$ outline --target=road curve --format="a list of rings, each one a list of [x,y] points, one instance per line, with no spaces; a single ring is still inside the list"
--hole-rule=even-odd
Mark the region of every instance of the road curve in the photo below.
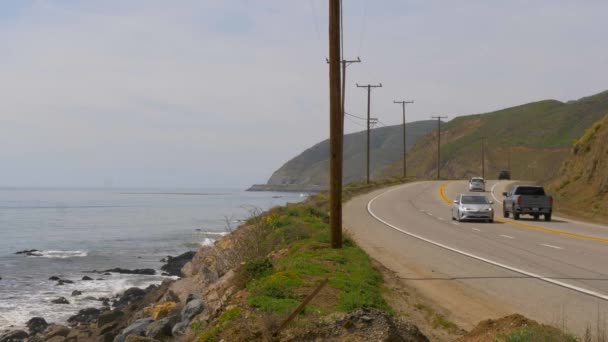
[[[496,223],[456,222],[451,219],[451,199],[466,191],[467,182],[461,181],[447,182],[417,182],[377,191],[350,201],[344,206],[345,226],[352,236],[370,255],[395,272],[409,285],[415,287],[449,311],[456,322],[468,328],[480,320],[517,312],[546,323],[563,326],[581,336],[587,326],[595,330],[598,320],[604,324],[608,310],[608,227],[554,217],[553,222],[502,219],[501,193],[510,182],[489,181],[486,195],[495,201]]]

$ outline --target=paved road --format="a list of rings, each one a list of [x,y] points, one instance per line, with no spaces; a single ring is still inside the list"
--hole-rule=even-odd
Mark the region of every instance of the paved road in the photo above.
[[[517,221],[502,218],[502,193],[510,182],[489,181],[486,195],[495,201],[496,223],[455,222],[451,218],[451,199],[467,189],[466,181],[448,182],[417,182],[382,190],[351,200],[345,207],[345,225],[358,243],[376,259],[395,272],[408,284],[414,286],[446,308],[457,323],[468,329],[479,320],[517,312],[542,322],[562,326],[580,335],[589,326],[595,331],[599,319],[601,327],[607,328],[608,304],[608,227],[569,220],[555,216],[553,222],[535,221],[530,218]]]

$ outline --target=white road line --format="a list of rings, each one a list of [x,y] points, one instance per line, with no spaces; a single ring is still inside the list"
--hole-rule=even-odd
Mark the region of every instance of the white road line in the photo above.
[[[452,222],[452,224],[459,226],[460,224],[456,222]]]
[[[429,216],[433,216],[433,214],[429,212],[427,212],[428,217]]]
[[[383,224],[402,233],[415,238],[447,250],[496,266],[521,274],[540,280],[588,295],[597,298],[608,301],[608,296],[598,292],[573,285],[567,283],[562,281],[546,277],[540,275],[498,262],[467,252],[446,245],[423,237],[419,235],[412,233],[393,225],[377,216],[371,209],[372,203],[381,196],[408,186],[415,183],[410,183],[405,185],[393,188],[378,195],[370,200],[367,205],[367,210],[370,215]]]
[[[439,220],[444,221],[445,219],[441,217],[437,217]]]
[[[550,248],[559,249],[559,250],[563,249],[562,247],[554,246],[555,245],[543,244],[539,244],[542,246],[548,247]]]
[[[493,198],[494,198],[497,203],[499,202],[501,204],[504,202],[500,200],[495,196],[494,191],[495,187],[501,182],[499,181],[498,181],[492,186],[491,190],[491,194]]]
[[[473,230],[478,231],[482,231],[480,229],[476,228],[470,228]]]
[[[514,237],[506,235],[499,235],[502,237],[510,239],[516,239]]]

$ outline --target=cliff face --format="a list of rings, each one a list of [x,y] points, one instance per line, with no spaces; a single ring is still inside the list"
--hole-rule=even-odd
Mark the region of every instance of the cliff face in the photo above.
[[[558,209],[567,213],[572,212],[593,218],[608,218],[608,143],[608,115],[592,125],[581,138],[575,141],[570,154],[563,164],[557,177],[550,183],[549,188],[554,194]]]
[[[329,141],[325,140],[306,150],[286,163],[274,173],[266,184],[270,186],[280,186],[303,187],[309,186],[324,188],[328,185],[329,165]],[[372,176],[379,175],[382,169],[402,158],[403,125],[396,125],[372,129],[371,134],[370,150],[371,150],[370,168]],[[345,184],[364,180],[366,173],[366,131],[344,135],[344,172],[343,179]],[[414,122],[407,124],[407,149],[411,147],[422,137],[436,128],[436,120]]]

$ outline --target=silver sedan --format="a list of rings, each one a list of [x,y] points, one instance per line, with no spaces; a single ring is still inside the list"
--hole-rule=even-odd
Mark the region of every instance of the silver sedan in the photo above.
[[[492,207],[493,201],[490,201],[485,195],[475,194],[460,194],[457,199],[453,201],[452,212],[452,220],[456,220],[460,221],[465,220],[481,220],[489,222],[493,222],[494,218],[494,211]]]

